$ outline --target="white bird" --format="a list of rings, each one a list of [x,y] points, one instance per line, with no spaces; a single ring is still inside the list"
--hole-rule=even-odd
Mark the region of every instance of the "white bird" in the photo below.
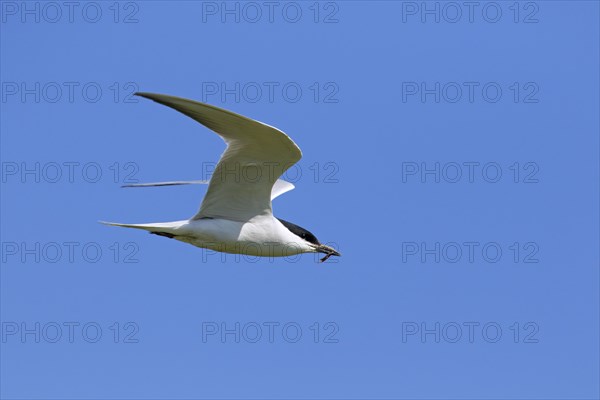
[[[285,133],[271,126],[214,106],[182,98],[152,93],[136,93],[136,94],[172,108],[192,118],[221,136],[227,145],[208,183],[208,189],[197,214],[187,220],[160,223],[132,224],[101,222],[108,225],[146,230],[153,234],[175,239],[202,248],[228,253],[270,257],[280,257],[306,253],[324,253],[323,262],[332,255],[341,256],[336,250],[319,242],[315,235],[299,226],[275,217],[272,212],[272,199],[294,188],[293,184],[278,178],[302,157],[301,150]],[[161,186],[206,183],[206,181],[174,181],[131,185],[127,186]]]

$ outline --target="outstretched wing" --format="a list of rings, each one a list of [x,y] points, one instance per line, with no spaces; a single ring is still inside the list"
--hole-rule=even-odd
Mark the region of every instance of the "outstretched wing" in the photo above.
[[[207,180],[195,180],[191,181],[174,181],[158,182],[142,183],[138,183],[126,184],[121,186],[122,188],[141,187],[149,187],[172,186],[182,185],[199,184],[207,184],[210,182]]]
[[[125,188],[138,187],[149,187],[172,186],[182,185],[201,184],[208,184],[211,182],[208,180],[194,180],[190,181],[174,181],[160,182],[142,183],[138,183],[122,185],[121,187]],[[271,195],[271,200],[273,200],[279,196],[295,188],[295,186],[291,183],[282,179],[278,179],[274,184],[272,188]]]
[[[198,212],[192,219],[209,218],[221,218],[239,221],[246,221],[257,215],[272,214],[271,195],[274,184],[281,175],[301,158],[302,154],[300,149],[284,132],[265,124],[220,108],[194,101],[171,96],[147,93],[135,93],[140,96],[145,97],[172,108],[192,118],[220,135],[228,145],[211,178],[207,192]]]

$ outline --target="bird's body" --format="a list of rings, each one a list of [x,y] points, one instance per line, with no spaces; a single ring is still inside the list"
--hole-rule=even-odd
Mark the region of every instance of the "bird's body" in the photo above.
[[[305,253],[326,253],[322,261],[333,255],[341,255],[334,249],[320,243],[314,235],[305,229],[273,216],[271,200],[295,187],[290,183],[277,178],[301,158],[302,154],[299,148],[285,133],[271,126],[207,104],[170,96],[144,93],[137,94],[173,108],[194,119],[217,133],[225,140],[227,146],[209,182],[203,181],[179,181],[133,185],[128,186],[165,186],[185,184],[208,183],[208,190],[197,214],[188,220],[161,223],[135,224],[105,223],[109,225],[140,229],[162,236],[171,238],[203,248],[229,253],[268,257],[282,257]]]
[[[317,252],[314,247],[307,245],[303,239],[295,235],[276,218],[272,216],[267,215],[254,217],[248,221],[242,222],[219,218],[204,218],[196,220],[185,220],[162,223],[136,224],[124,224],[110,223],[110,225],[147,230],[152,233],[181,241],[198,247],[226,253],[268,257],[283,257],[310,252]]]

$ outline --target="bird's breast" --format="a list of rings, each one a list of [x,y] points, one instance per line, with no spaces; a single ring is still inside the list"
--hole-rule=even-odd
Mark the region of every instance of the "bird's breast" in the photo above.
[[[227,253],[244,254],[266,257],[278,257],[294,255],[311,251],[306,245],[284,227],[273,217],[259,217],[246,222],[233,221],[224,219],[202,219],[190,221],[188,225],[181,228],[181,235],[178,239],[202,248],[206,248]]]

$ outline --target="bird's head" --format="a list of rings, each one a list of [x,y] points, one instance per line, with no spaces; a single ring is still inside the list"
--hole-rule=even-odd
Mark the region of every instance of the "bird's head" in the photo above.
[[[342,256],[338,251],[331,247],[320,243],[316,236],[309,231],[299,226],[284,220],[278,218],[279,221],[290,231],[297,236],[304,240],[308,246],[314,250],[314,252],[326,254],[320,261],[322,262],[326,261],[329,257],[334,256]]]

